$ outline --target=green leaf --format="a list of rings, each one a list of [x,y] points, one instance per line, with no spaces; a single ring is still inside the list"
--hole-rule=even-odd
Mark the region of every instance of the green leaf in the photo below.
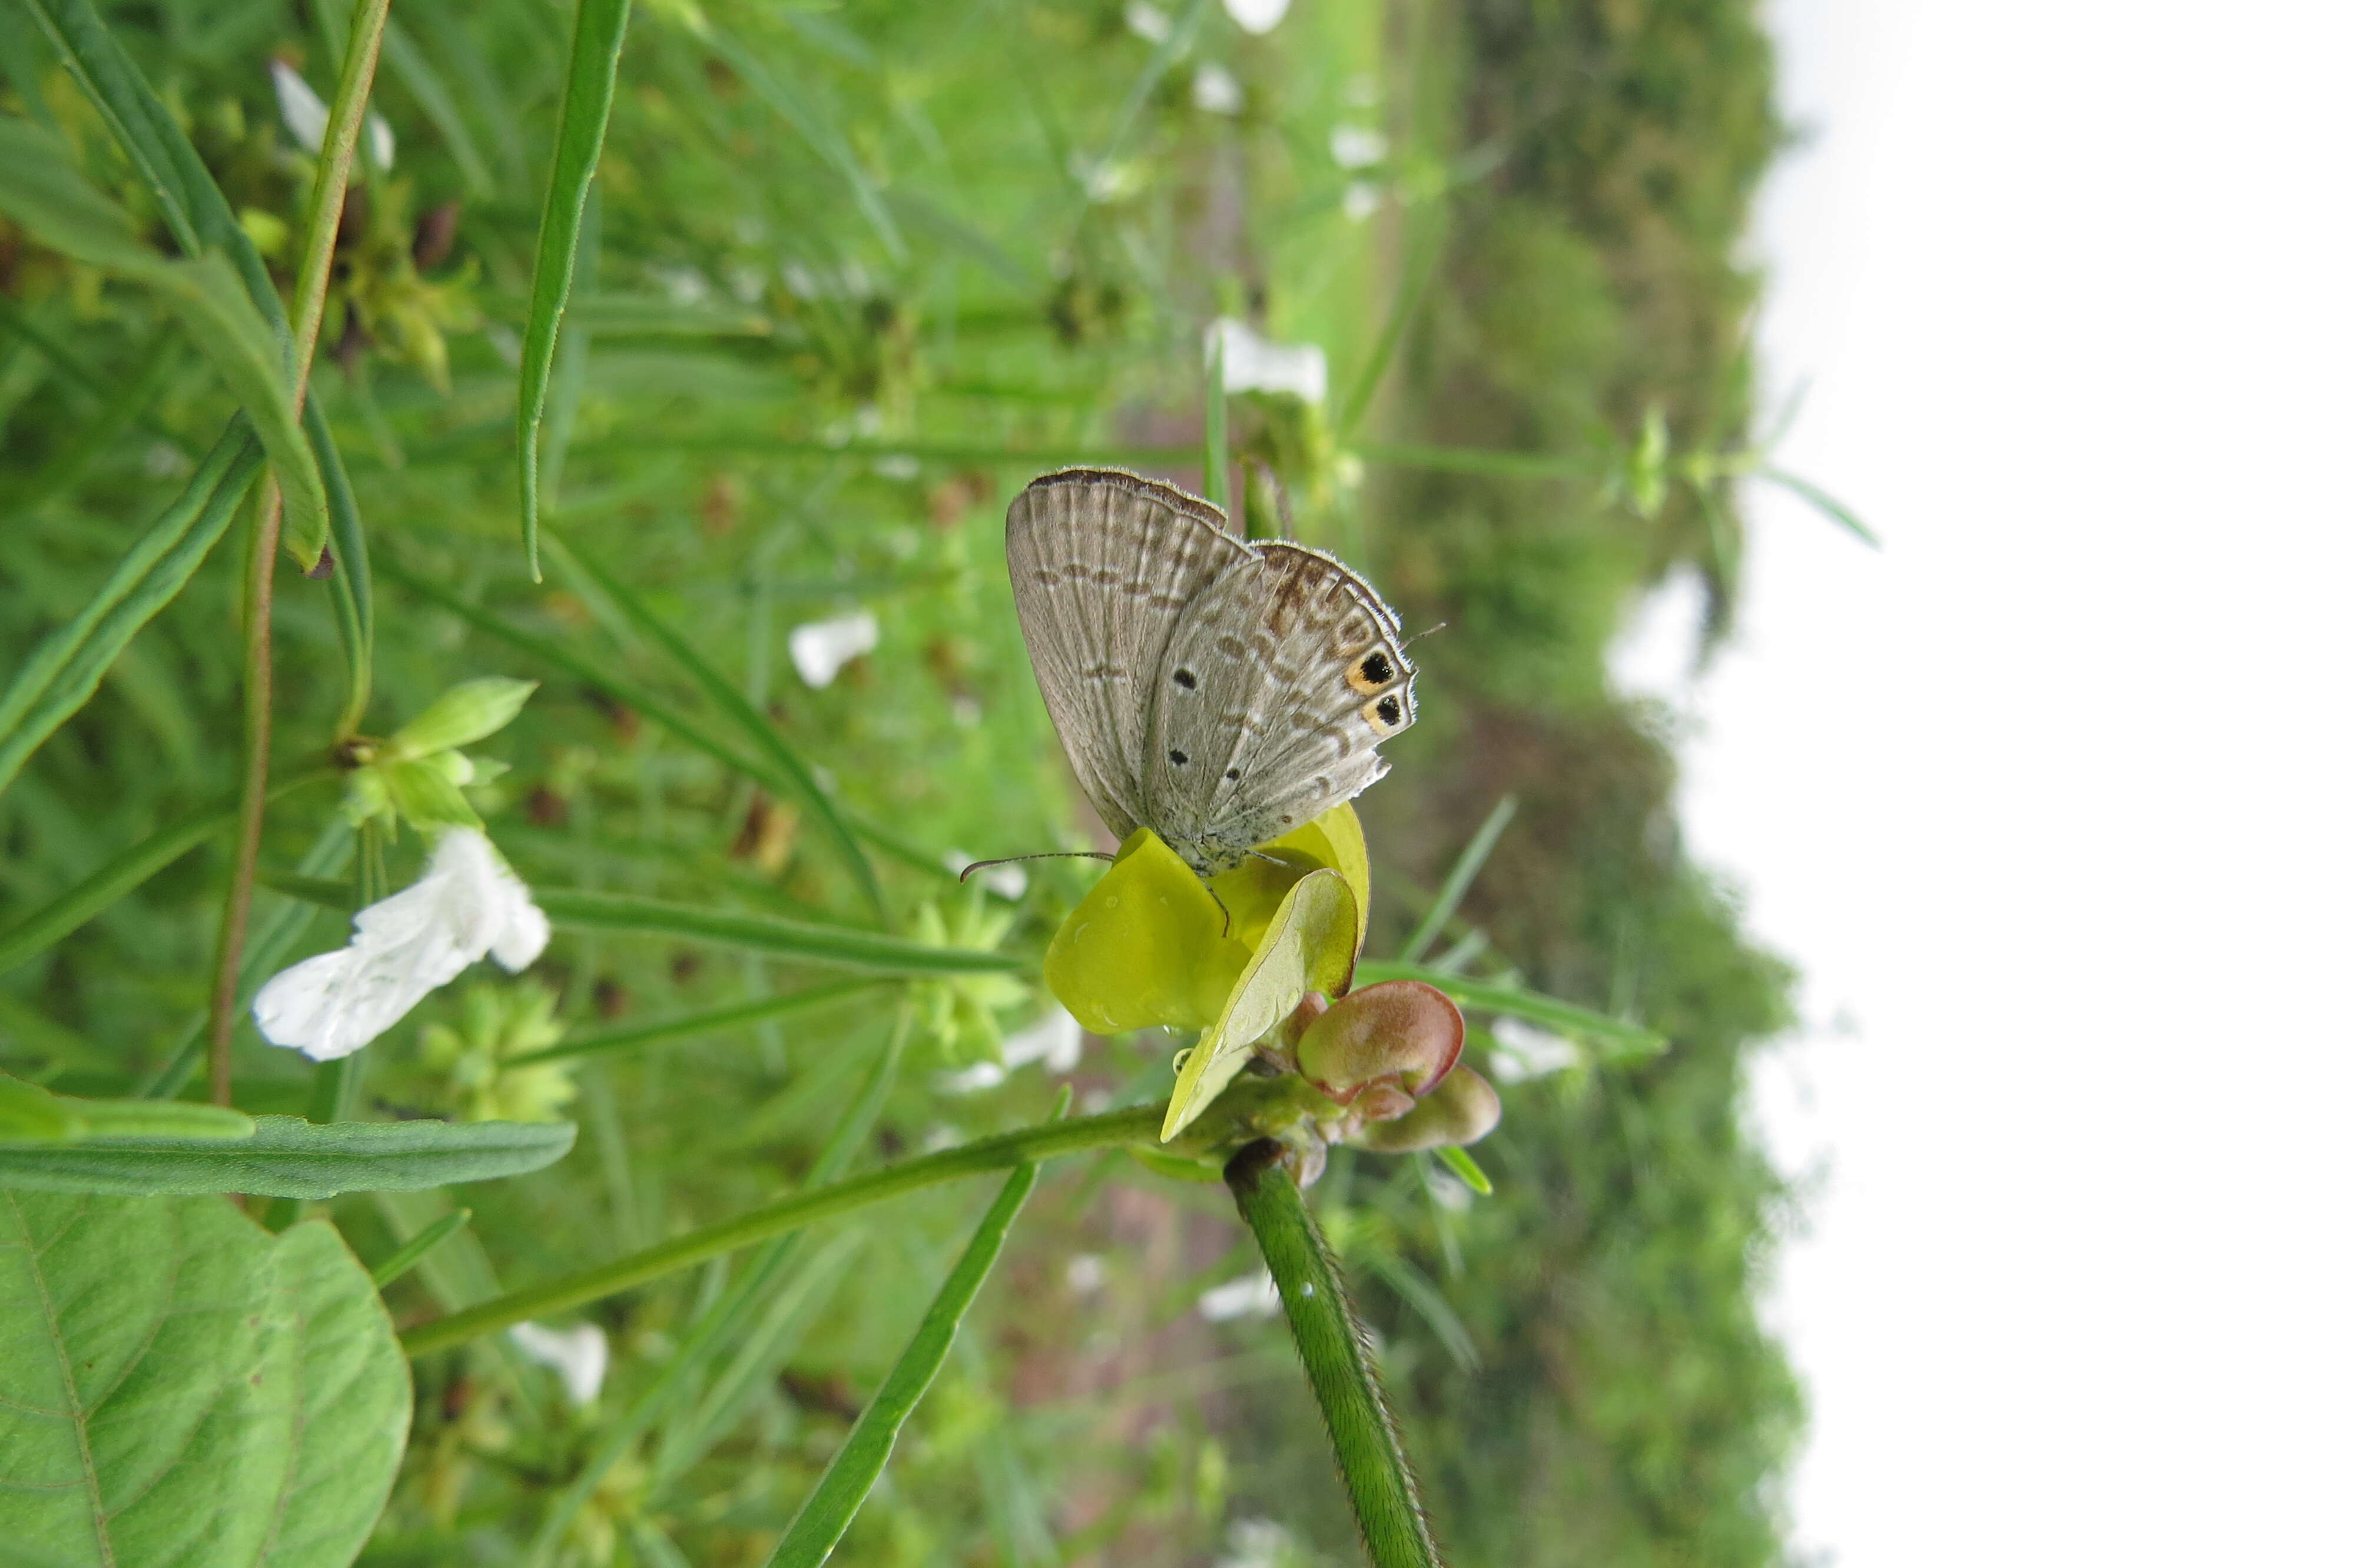
[[[366,1271],[326,1222],[305,1223],[273,1239],[219,1200],[136,1201],[18,1193],[0,1195],[0,1445],[8,1458],[7,1554],[11,1562],[66,1564],[201,1563],[207,1568],[343,1568],[359,1553],[391,1489],[408,1431],[411,1390],[389,1319]]]
[[[1350,1302],[1341,1271],[1302,1200],[1299,1189],[1281,1160],[1282,1146],[1264,1139],[1244,1148],[1227,1166],[1227,1183],[1264,1257],[1328,1430],[1350,1501],[1374,1568],[1443,1568],[1425,1520],[1419,1491],[1377,1374],[1370,1345]]]
[[[703,909],[635,897],[562,890],[534,889],[534,897],[554,925],[569,928],[676,937],[739,948],[817,966],[881,975],[925,976],[1017,971],[1028,966],[1018,955],[926,944],[856,928],[800,922],[766,915]]]
[[[482,828],[482,821],[449,774],[432,761],[389,761],[372,769],[382,781],[394,809],[410,824],[422,828],[446,824]]]
[[[815,1489],[793,1519],[771,1560],[773,1568],[815,1568],[828,1558],[884,1469],[900,1432],[945,1361],[962,1321],[1002,1250],[1007,1234],[1036,1181],[1037,1165],[1022,1164],[1011,1173],[890,1373],[864,1410]]]
[[[420,1263],[439,1245],[466,1225],[471,1219],[472,1210],[461,1208],[445,1214],[404,1243],[371,1272],[371,1281],[379,1291],[401,1277]]]
[[[374,647],[373,578],[365,530],[345,465],[326,424],[319,398],[314,395],[306,399],[303,411],[304,429],[319,466],[325,488],[334,568],[327,580],[330,607],[346,659],[346,697],[336,724],[339,737],[354,734],[363,720],[372,689]]]
[[[1769,466],[1757,470],[1759,477],[1785,488],[1807,502],[1874,549],[1881,548],[1881,543],[1876,535],[1850,510],[1813,482],[1784,470]]]
[[[1401,952],[1401,962],[1419,961],[1456,909],[1517,810],[1517,800],[1509,795],[1500,798],[1452,866],[1439,894]]]
[[[1420,980],[1445,992],[1465,1008],[1518,1018],[1587,1041],[1606,1062],[1622,1063],[1642,1060],[1667,1049],[1668,1040],[1655,1032],[1595,1011],[1516,986],[1473,980],[1415,964],[1369,961],[1361,967],[1359,979],[1369,982],[1397,979]]]
[[[97,1138],[68,1145],[0,1147],[0,1189],[133,1196],[232,1192],[316,1200],[349,1192],[411,1191],[506,1177],[542,1169],[570,1151],[576,1131],[570,1123],[348,1122],[317,1126],[295,1117],[257,1118],[251,1137],[234,1142],[186,1138]],[[150,1109],[170,1104],[148,1100]]]
[[[91,697],[106,671],[136,633],[180,592],[231,520],[261,461],[249,425],[241,416],[234,420],[180,493],[133,546],[110,577],[71,622],[44,637],[0,698],[0,789],[5,789],[33,751]]]
[[[538,683],[494,676],[467,681],[449,689],[391,736],[388,748],[396,756],[420,758],[471,744],[506,728],[538,688]]]
[[[0,1150],[11,1143],[68,1144],[91,1138],[154,1138],[214,1144],[248,1139],[256,1131],[253,1118],[227,1107],[149,1099],[92,1100],[53,1095],[44,1087],[0,1075]]]
[[[807,804],[857,881],[879,920],[888,919],[888,913],[875,872],[832,795],[820,783],[814,770],[738,687],[719,674],[687,640],[655,616],[623,580],[579,546],[569,546],[551,534],[549,540],[591,579],[635,630],[659,645],[721,711],[744,738],[793,784],[793,793]]]
[[[1291,1013],[1311,990],[1335,997],[1348,990],[1359,925],[1357,898],[1340,871],[1321,868],[1298,881],[1287,893],[1232,989],[1217,1021],[1188,1053],[1173,1093],[1160,1136],[1166,1143],[1199,1117],[1242,1070],[1255,1044]]]
[[[167,260],[141,243],[130,215],[80,178],[67,143],[27,121],[0,118],[0,208],[41,243],[84,263],[135,280],[163,295],[193,339],[243,406],[278,473],[285,503],[290,546],[306,570],[316,565],[328,535],[327,503],[320,470],[298,423],[279,334],[253,303],[231,262],[212,251],[184,260]]]
[[[1433,1152],[1475,1192],[1482,1196],[1491,1196],[1494,1192],[1493,1182],[1466,1150],[1455,1146],[1444,1146]]]
[[[528,317],[524,334],[517,404],[520,503],[527,558],[533,579],[538,581],[538,430],[545,410],[560,320],[570,288],[583,215],[612,107],[621,48],[629,11],[629,0],[580,0],[575,16],[570,64],[554,160],[538,236]]]

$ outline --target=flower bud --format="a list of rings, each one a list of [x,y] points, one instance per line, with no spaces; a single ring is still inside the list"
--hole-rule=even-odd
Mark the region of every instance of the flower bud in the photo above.
[[[1459,1065],[1428,1092],[1407,1114],[1395,1120],[1372,1122],[1360,1128],[1350,1142],[1368,1150],[1394,1153],[1475,1143],[1493,1129],[1502,1112],[1497,1091],[1470,1065]]]
[[[1296,1052],[1300,1073],[1337,1104],[1352,1105],[1368,1086],[1381,1083],[1419,1097],[1444,1077],[1460,1055],[1465,1029],[1462,1014],[1444,993],[1419,980],[1393,980],[1369,986],[1348,994],[1310,1022],[1299,1037]]]

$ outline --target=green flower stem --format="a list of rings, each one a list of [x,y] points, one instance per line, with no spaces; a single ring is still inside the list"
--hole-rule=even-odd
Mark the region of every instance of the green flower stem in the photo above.
[[[1051,1122],[986,1139],[802,1192],[598,1267],[516,1292],[411,1329],[402,1338],[404,1349],[413,1357],[628,1289],[700,1262],[914,1191],[968,1176],[1099,1149],[1156,1145],[1165,1107],[1148,1105],[1071,1121]]]
[[[1226,1167],[1226,1181],[1265,1258],[1327,1425],[1369,1557],[1377,1568],[1442,1568],[1442,1559],[1425,1521],[1417,1487],[1377,1376],[1369,1346],[1348,1295],[1338,1266],[1307,1210],[1293,1178],[1281,1163],[1283,1146],[1263,1139],[1245,1147]]]

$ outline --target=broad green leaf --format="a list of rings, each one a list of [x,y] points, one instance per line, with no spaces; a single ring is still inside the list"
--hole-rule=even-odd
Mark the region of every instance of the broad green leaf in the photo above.
[[[1358,977],[1368,982],[1398,979],[1418,980],[1443,991],[1467,1010],[1497,1013],[1549,1027],[1588,1042],[1606,1062],[1639,1061],[1666,1050],[1668,1041],[1657,1033],[1595,1011],[1512,985],[1479,981],[1413,964],[1368,961]]]
[[[1322,868],[1299,880],[1286,895],[1230,993],[1217,1020],[1186,1056],[1160,1134],[1166,1143],[1201,1114],[1243,1067],[1254,1044],[1291,1013],[1311,990],[1336,997],[1348,990],[1355,959],[1360,925],[1356,896],[1340,872]]]
[[[1374,1568],[1443,1568],[1428,1528],[1416,1483],[1378,1376],[1369,1339],[1359,1323],[1334,1255],[1304,1203],[1297,1184],[1280,1160],[1281,1146],[1266,1140],[1249,1146],[1228,1165],[1226,1177],[1240,1211],[1260,1246],[1325,1420],[1366,1549]]]
[[[815,1568],[828,1558],[883,1471],[900,1433],[944,1362],[964,1318],[1002,1250],[1007,1234],[1037,1180],[1036,1164],[1017,1166],[935,1297],[911,1339],[790,1524],[771,1560],[773,1568]]]
[[[506,1177],[542,1169],[570,1151],[576,1129],[569,1123],[346,1122],[318,1126],[295,1117],[256,1118],[251,1136],[234,1142],[188,1138],[93,1138],[71,1144],[0,1146],[0,1189],[133,1196],[233,1192],[304,1199],[326,1199],[346,1192],[410,1191]],[[169,1102],[146,1101],[149,1109],[167,1109]]]
[[[0,698],[0,789],[5,789],[34,750],[90,699],[114,659],[145,624],[178,594],[229,524],[261,461],[249,425],[241,415],[229,427],[180,493],[133,546],[106,582],[71,621],[43,638]]]
[[[188,1568],[342,1568],[359,1553],[389,1493],[407,1435],[411,1389],[389,1319],[368,1276],[329,1224],[311,1221],[273,1239],[218,1198],[146,1201],[0,1192],[0,1453],[7,1457],[7,1561],[47,1565],[185,1564]]]
[[[517,405],[520,501],[527,560],[534,580],[538,580],[538,433],[546,406],[560,319],[569,295],[590,185],[601,154],[614,93],[619,58],[629,11],[629,0],[579,0],[574,20],[569,69],[553,164],[538,241],[529,312],[524,334]]]
[[[879,920],[889,918],[881,890],[871,865],[831,793],[819,782],[814,768],[780,736],[774,724],[756,708],[739,687],[720,675],[689,641],[657,617],[628,585],[592,556],[551,535],[549,541],[581,569],[638,632],[657,643],[713,702],[756,753],[764,756],[794,784],[794,793],[807,804],[853,874]]]

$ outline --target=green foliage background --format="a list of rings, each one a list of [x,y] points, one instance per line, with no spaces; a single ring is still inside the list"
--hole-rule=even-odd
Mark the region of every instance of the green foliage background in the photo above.
[[[1041,467],[1116,460],[1197,481],[1202,324],[1226,312],[1331,355],[1332,420],[1238,399],[1238,444],[1276,464],[1305,535],[1362,562],[1419,626],[1423,716],[1365,810],[1378,885],[1376,952],[1396,944],[1500,794],[1519,810],[1444,939],[1463,962],[1646,1022],[1674,1042],[1659,1060],[1522,1085],[1480,1154],[1499,1192],[1463,1208],[1432,1164],[1341,1154],[1311,1198],[1360,1286],[1444,1542],[1461,1563],[1766,1564],[1782,1557],[1778,1491],[1801,1401],[1754,1302],[1791,1198],[1742,1122],[1742,1061],[1785,1026],[1789,971],[1742,938],[1738,904],[1681,852],[1661,717],[1609,693],[1601,654],[1633,597],[1673,569],[1701,573],[1724,629],[1739,604],[1740,518],[1714,480],[1640,497],[1646,418],[1678,452],[1732,450],[1752,426],[1746,204],[1777,142],[1769,51],[1748,0],[1298,4],[1263,38],[1206,4],[1172,6],[1162,48],[1106,3],[794,6],[658,0],[635,12],[551,387],[542,481],[551,528],[612,568],[831,779],[880,871],[893,923],[1035,952],[1092,874],[1045,862],[1018,903],[954,886],[945,862],[1090,842],[1023,657],[998,557],[1004,501]],[[373,733],[388,733],[456,680],[498,673],[547,683],[486,751],[514,767],[474,799],[528,881],[856,924],[858,891],[803,812],[682,744],[664,724],[383,579],[419,577],[708,725],[709,707],[559,549],[535,587],[516,538],[514,369],[564,66],[565,15],[530,0],[395,10],[376,101],[399,146],[346,215],[316,381],[381,560]],[[1180,1189],[1112,1157],[1048,1174],[944,1372],[837,1561],[885,1563],[1348,1560],[1355,1549],[1316,1415],[1274,1320],[1205,1323],[1194,1299],[1252,1261],[1221,1191]],[[601,1304],[615,1361],[602,1400],[581,1410],[502,1340],[423,1362],[412,1446],[367,1563],[760,1563],[909,1333],[986,1198],[940,1192],[809,1238],[772,1313],[736,1342],[741,1387],[705,1371],[584,1489],[574,1485],[729,1277],[717,1267]],[[475,1219],[389,1297],[404,1323],[741,1212],[805,1175],[860,1081],[889,1067],[870,1159],[1039,1119],[1052,1092],[1035,1067],[976,1093],[951,1089],[1039,1000],[880,983],[814,1012],[589,1059],[568,1072],[581,1149],[538,1176],[449,1192],[342,1200],[333,1218],[371,1260],[461,1200]],[[158,303],[0,228],[0,637],[11,664],[80,602],[206,448],[231,403]],[[122,847],[231,791],[237,761],[237,552],[225,546],[0,800],[0,927],[38,909]],[[172,1054],[202,1009],[228,841],[218,837],[0,982],[0,1065],[68,1093],[123,1094]],[[307,173],[272,100],[272,58],[329,90],[346,19],[335,6],[164,0],[108,14],[287,286]],[[571,936],[539,969],[573,1037],[813,984],[790,966],[663,942]],[[464,1110],[453,1059],[487,1053],[536,980],[446,991],[368,1052],[368,1115]],[[319,765],[344,694],[327,595],[281,572],[277,778]],[[14,0],[0,14],[5,108],[67,136],[86,174],[152,224],[154,207]],[[338,876],[351,853],[322,786],[273,807],[263,867]],[[1074,1079],[1086,1104],[1138,1104],[1167,1091],[1167,1041],[1094,1042]],[[785,657],[794,626],[861,607],[881,622],[880,647],[814,691]],[[310,1068],[243,1032],[235,1065],[243,1109],[301,1112]],[[286,927],[288,958],[334,946],[337,918],[265,893],[256,928]],[[1390,155],[1353,174],[1328,149],[1337,124],[1380,126]],[[1202,65],[1233,74],[1240,114],[1197,107]],[[1431,461],[1424,447],[1540,457],[1541,464]],[[569,1487],[572,1521],[533,1544]]]

